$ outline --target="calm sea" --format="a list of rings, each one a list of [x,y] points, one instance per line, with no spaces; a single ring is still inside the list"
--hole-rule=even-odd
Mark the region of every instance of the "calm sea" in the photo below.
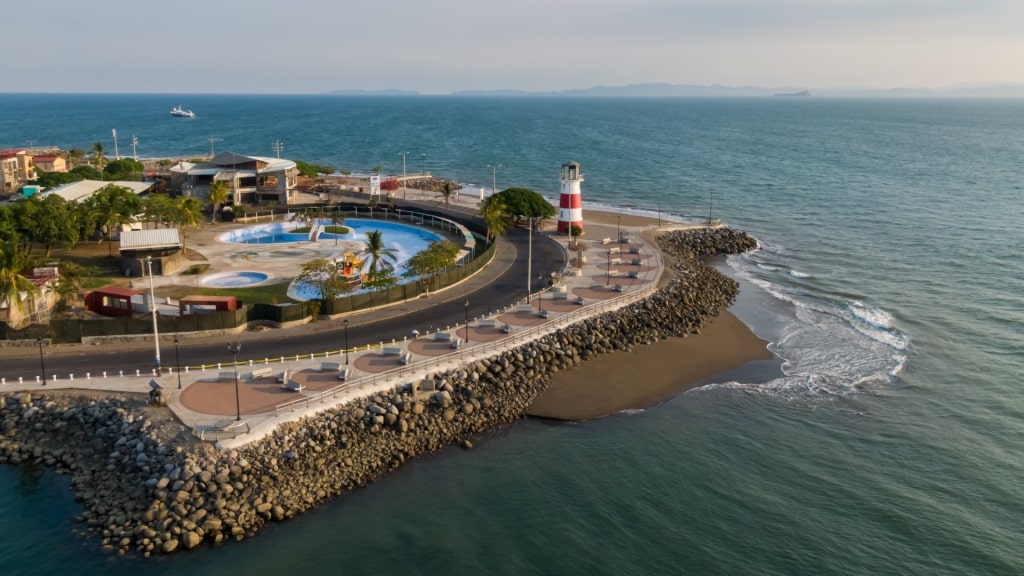
[[[99,553],[97,542],[76,537],[71,517],[78,512],[63,477],[32,467],[0,467],[0,564],[5,574],[180,574],[334,574],[351,571],[436,574],[1024,574],[1024,260],[1019,256],[1024,240],[1024,101],[666,100],[464,99],[447,97],[369,98],[270,96],[0,95],[0,147],[51,145],[86,148],[98,140],[113,154],[112,128],[118,130],[120,155],[129,155],[134,134],[139,156],[190,156],[222,151],[271,156],[280,140],[284,156],[363,172],[378,164],[395,173],[423,170],[476,186],[524,186],[555,196],[560,164],[574,159],[584,167],[584,203],[687,217],[715,216],[758,237],[761,249],[720,264],[743,284],[736,311],[784,361],[785,377],[751,385],[739,371],[656,407],[589,422],[557,425],[525,421],[488,434],[473,451],[451,450],[415,462],[376,484],[243,543],[155,560],[127,560]],[[171,118],[168,111],[178,103],[197,112],[193,120]]]

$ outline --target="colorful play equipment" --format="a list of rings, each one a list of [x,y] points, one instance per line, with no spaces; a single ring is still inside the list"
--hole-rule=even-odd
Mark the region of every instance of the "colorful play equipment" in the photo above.
[[[341,259],[336,262],[339,275],[351,282],[355,282],[361,280],[362,261],[361,257],[351,252],[346,252]]]

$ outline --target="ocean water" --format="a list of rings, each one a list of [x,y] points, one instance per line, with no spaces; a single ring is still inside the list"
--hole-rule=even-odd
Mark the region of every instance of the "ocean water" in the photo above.
[[[155,560],[124,559],[99,552],[97,542],[79,537],[71,520],[77,509],[61,476],[34,467],[0,467],[0,563],[7,574],[111,573],[275,574],[284,570],[325,575],[372,566],[377,573],[466,574],[1024,574],[1024,262],[1019,254],[1024,238],[1024,102],[994,100],[617,100],[413,98],[351,98],[306,96],[0,95],[0,148],[36,144],[86,148],[97,140],[112,154],[111,128],[119,130],[121,155],[134,133],[140,156],[196,155],[223,150],[270,156],[276,139],[284,143],[282,155],[362,172],[382,163],[386,172],[413,172],[425,170],[475,186],[524,186],[555,196],[560,164],[572,160],[582,163],[584,203],[680,218],[716,217],[759,238],[759,250],[718,263],[742,283],[735,311],[781,358],[784,376],[764,381],[736,371],[658,406],[573,425],[523,421],[479,438],[472,451],[453,449],[415,461],[375,484],[251,540]],[[171,118],[167,111],[178,103],[197,112],[193,120]]]

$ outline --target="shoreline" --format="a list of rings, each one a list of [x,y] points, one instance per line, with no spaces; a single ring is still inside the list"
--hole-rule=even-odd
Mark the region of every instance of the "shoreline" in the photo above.
[[[749,327],[728,310],[724,310],[696,334],[664,339],[650,345],[638,346],[625,353],[618,351],[593,357],[574,369],[554,374],[547,389],[541,393],[525,412],[532,417],[571,421],[597,419],[630,409],[643,409],[659,404],[699,385],[710,378],[732,371],[754,361],[774,360],[776,356],[767,349],[769,342],[756,336]],[[657,225],[657,219],[643,216],[591,210],[584,213],[584,224],[615,225],[638,227]],[[663,284],[672,272],[669,264],[659,284]]]
[[[605,417],[624,410],[649,408],[696,387],[708,379],[734,370],[754,361],[771,360],[776,357],[766,348],[769,342],[758,337],[733,314],[726,310],[703,328],[699,334],[665,339],[650,345],[638,346],[627,352],[619,351],[594,357],[574,369],[554,374],[548,387],[526,410],[528,416],[560,420],[579,421]]]

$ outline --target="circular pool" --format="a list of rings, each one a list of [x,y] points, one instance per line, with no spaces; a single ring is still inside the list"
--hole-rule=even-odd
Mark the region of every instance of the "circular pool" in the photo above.
[[[227,272],[208,275],[200,280],[201,285],[210,287],[219,288],[246,287],[262,283],[268,280],[269,275],[261,272],[245,271],[239,272]]]

